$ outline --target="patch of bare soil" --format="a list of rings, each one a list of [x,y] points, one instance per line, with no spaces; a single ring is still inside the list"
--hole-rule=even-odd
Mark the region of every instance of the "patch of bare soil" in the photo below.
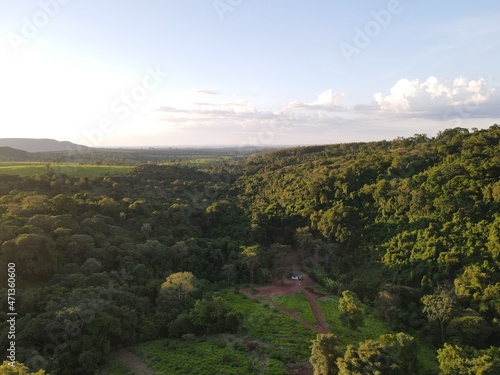
[[[136,375],[156,375],[153,371],[149,369],[142,359],[130,351],[126,348],[118,348],[113,351],[112,355],[118,359],[126,365]]]
[[[310,288],[306,288],[302,290],[308,300],[316,320],[317,324],[317,331],[320,333],[329,333],[329,328],[323,315],[321,312],[316,300],[320,294],[315,292],[311,292]]]
[[[312,288],[310,287],[306,287],[305,289],[314,296],[316,297],[314,298],[320,298],[325,297],[325,295],[321,293],[316,291]]]
[[[289,279],[276,281],[269,285],[257,288],[255,293],[251,294],[248,288],[241,291],[249,297],[277,308],[280,311],[307,326],[321,333],[329,333],[329,328],[317,304],[316,299],[324,296],[311,288],[313,283],[311,278],[307,274],[303,273],[303,280],[293,280]],[[295,313],[289,311],[269,301],[259,298],[263,296],[269,296],[290,295],[298,291],[303,292],[309,302],[317,323],[316,325],[310,324]]]
[[[286,295],[290,295],[294,293],[302,290],[306,287],[310,287],[312,285],[312,281],[307,275],[303,275],[304,277],[302,281],[288,279],[278,280],[269,285],[265,286],[259,287],[256,294],[258,296],[269,296]]]

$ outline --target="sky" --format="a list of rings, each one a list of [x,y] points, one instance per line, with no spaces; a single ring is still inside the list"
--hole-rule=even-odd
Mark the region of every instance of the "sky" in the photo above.
[[[0,138],[52,138],[97,147],[223,146],[267,146],[324,144],[391,139],[426,133],[430,138],[448,127],[486,128],[500,121],[500,2],[496,0],[461,1],[371,0],[176,0],[24,0],[1,2],[0,14]]]

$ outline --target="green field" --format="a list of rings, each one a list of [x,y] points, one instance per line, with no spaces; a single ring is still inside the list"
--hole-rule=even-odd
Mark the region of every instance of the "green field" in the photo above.
[[[226,300],[245,317],[239,335],[215,335],[198,338],[188,335],[182,339],[166,339],[143,343],[134,348],[134,352],[157,374],[232,374],[236,375],[251,374],[286,374],[285,365],[293,363],[299,366],[308,364],[311,342],[317,333],[272,307],[227,289],[221,293]],[[369,308],[365,306],[364,325],[350,335],[348,328],[340,323],[338,309],[339,297],[330,295],[317,300],[319,306],[324,315],[332,333],[336,334],[341,340],[341,351],[349,344],[356,345],[363,340],[376,339],[382,335],[396,332],[372,313]],[[313,321],[314,317],[305,296],[299,292],[289,296],[280,296],[265,298],[291,311],[296,312],[308,321]],[[419,355],[424,373],[433,374],[438,372],[437,363],[434,351],[422,342],[418,340]]]
[[[141,344],[134,348],[137,355],[145,359],[146,364],[154,371],[163,374],[259,374],[263,373],[279,375],[286,374],[284,366],[289,363],[303,365],[308,363],[311,341],[317,333],[274,308],[249,298],[240,293],[233,293],[226,290],[222,293],[225,299],[236,309],[244,315],[244,321],[239,335],[218,335],[201,338],[188,337],[187,339],[166,339]]]
[[[308,301],[306,297],[303,293],[297,292],[293,294],[288,296],[260,297],[270,301],[278,305],[291,312],[297,313],[299,316],[309,323],[313,324],[317,323]]]
[[[45,163],[29,162],[0,162],[0,175],[3,174],[25,176],[32,176],[49,172],[90,178],[97,177],[119,175],[124,175],[131,171],[134,167],[132,166],[120,166],[98,165],[85,165],[66,163],[49,164]]]
[[[191,374],[202,375],[225,374],[229,375],[252,374],[261,374],[286,375],[282,363],[275,359],[269,358],[256,351],[249,351],[245,345],[237,340],[231,342],[230,336],[214,336],[207,338],[196,338],[192,337],[178,340],[168,339],[143,344],[136,347],[136,351],[145,361],[152,370],[159,374]]]
[[[285,365],[293,363],[300,367],[308,364],[311,342],[316,336],[316,332],[270,306],[247,297],[241,293],[225,290],[220,293],[233,307],[243,314],[244,321],[239,334],[229,334],[206,336],[199,338],[189,335],[181,339],[166,339],[147,342],[136,346],[133,350],[156,374],[194,374],[201,375],[224,374],[258,374],[279,375],[286,374]],[[349,345],[356,345],[360,342],[370,339],[376,339],[383,334],[396,333],[387,324],[379,319],[365,306],[364,325],[350,335],[349,329],[340,322],[338,310],[339,297],[330,295],[316,300],[332,332],[340,338],[342,351]],[[279,296],[265,298],[291,311],[296,312],[306,320],[314,324],[314,317],[305,296],[301,293],[296,293],[290,296]],[[419,340],[417,345],[423,373],[432,374],[439,372],[434,351]],[[115,362],[105,374],[123,373],[123,366]]]

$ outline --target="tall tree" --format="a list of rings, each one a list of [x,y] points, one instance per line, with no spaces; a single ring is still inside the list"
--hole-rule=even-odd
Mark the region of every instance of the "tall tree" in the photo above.
[[[253,285],[255,269],[259,264],[259,259],[260,245],[254,245],[252,246],[242,246],[241,248],[242,250],[240,254],[242,263],[248,268],[250,274],[251,282]]]
[[[395,375],[418,374],[418,363],[416,355],[416,345],[412,336],[402,333],[384,335],[376,340],[367,340],[360,343],[358,347],[349,345],[343,357],[337,360],[339,375],[375,374],[379,375],[386,374]]]
[[[345,290],[347,291],[342,292],[342,297],[339,301],[339,307],[340,319],[342,323],[348,326],[350,331],[351,337],[353,331],[363,324],[363,317],[362,306],[361,302],[356,294],[349,290]]]
[[[2,365],[0,365],[0,374],[11,375],[44,375],[46,374],[45,370],[40,370],[36,372],[30,372],[30,370],[23,364],[18,362],[14,362],[14,366],[11,366],[8,361],[4,361]]]
[[[445,339],[445,332],[444,330],[445,324],[452,317],[453,307],[454,304],[452,299],[445,290],[442,289],[431,295],[426,295],[421,298],[421,300],[424,306],[422,310],[426,315],[430,321],[437,321],[440,326],[442,343]]]
[[[225,277],[227,281],[227,285],[231,285],[231,282],[236,278],[237,274],[236,266],[233,264],[226,264],[222,267],[221,274],[221,275]]]
[[[338,348],[339,344],[339,338],[333,334],[324,334],[318,333],[315,340],[312,341],[311,354],[309,361],[313,367],[314,371],[314,375],[333,375],[338,374],[338,369],[336,361],[342,355]]]
[[[166,280],[161,287],[161,291],[165,293],[173,293],[180,302],[185,302],[188,298],[190,294],[194,293],[197,289],[198,279],[190,272],[178,272],[169,276]]]
[[[479,374],[484,375],[495,375],[500,373],[500,348],[496,347],[492,347],[484,350],[476,350],[471,347],[463,347],[455,345],[445,344],[440,350],[439,348],[437,357],[439,362],[439,367],[442,375],[475,375]]]

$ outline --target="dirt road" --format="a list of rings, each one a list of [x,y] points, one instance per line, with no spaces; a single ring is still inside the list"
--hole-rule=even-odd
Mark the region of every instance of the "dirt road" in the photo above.
[[[313,291],[311,287],[313,283],[308,274],[303,274],[303,280],[293,280],[275,281],[270,285],[259,287],[255,293],[251,294],[248,288],[242,290],[243,293],[249,297],[274,307],[280,311],[312,329],[313,329],[320,333],[329,333],[329,328],[319,307],[315,300],[323,295]],[[287,310],[280,306],[270,301],[260,298],[264,296],[290,295],[297,292],[302,292],[306,296],[316,320],[316,324],[314,325],[306,321],[297,314]]]
[[[155,375],[155,373],[147,367],[147,366],[140,357],[139,357],[126,348],[118,348],[113,351],[112,355],[118,359],[122,362],[136,375]]]

